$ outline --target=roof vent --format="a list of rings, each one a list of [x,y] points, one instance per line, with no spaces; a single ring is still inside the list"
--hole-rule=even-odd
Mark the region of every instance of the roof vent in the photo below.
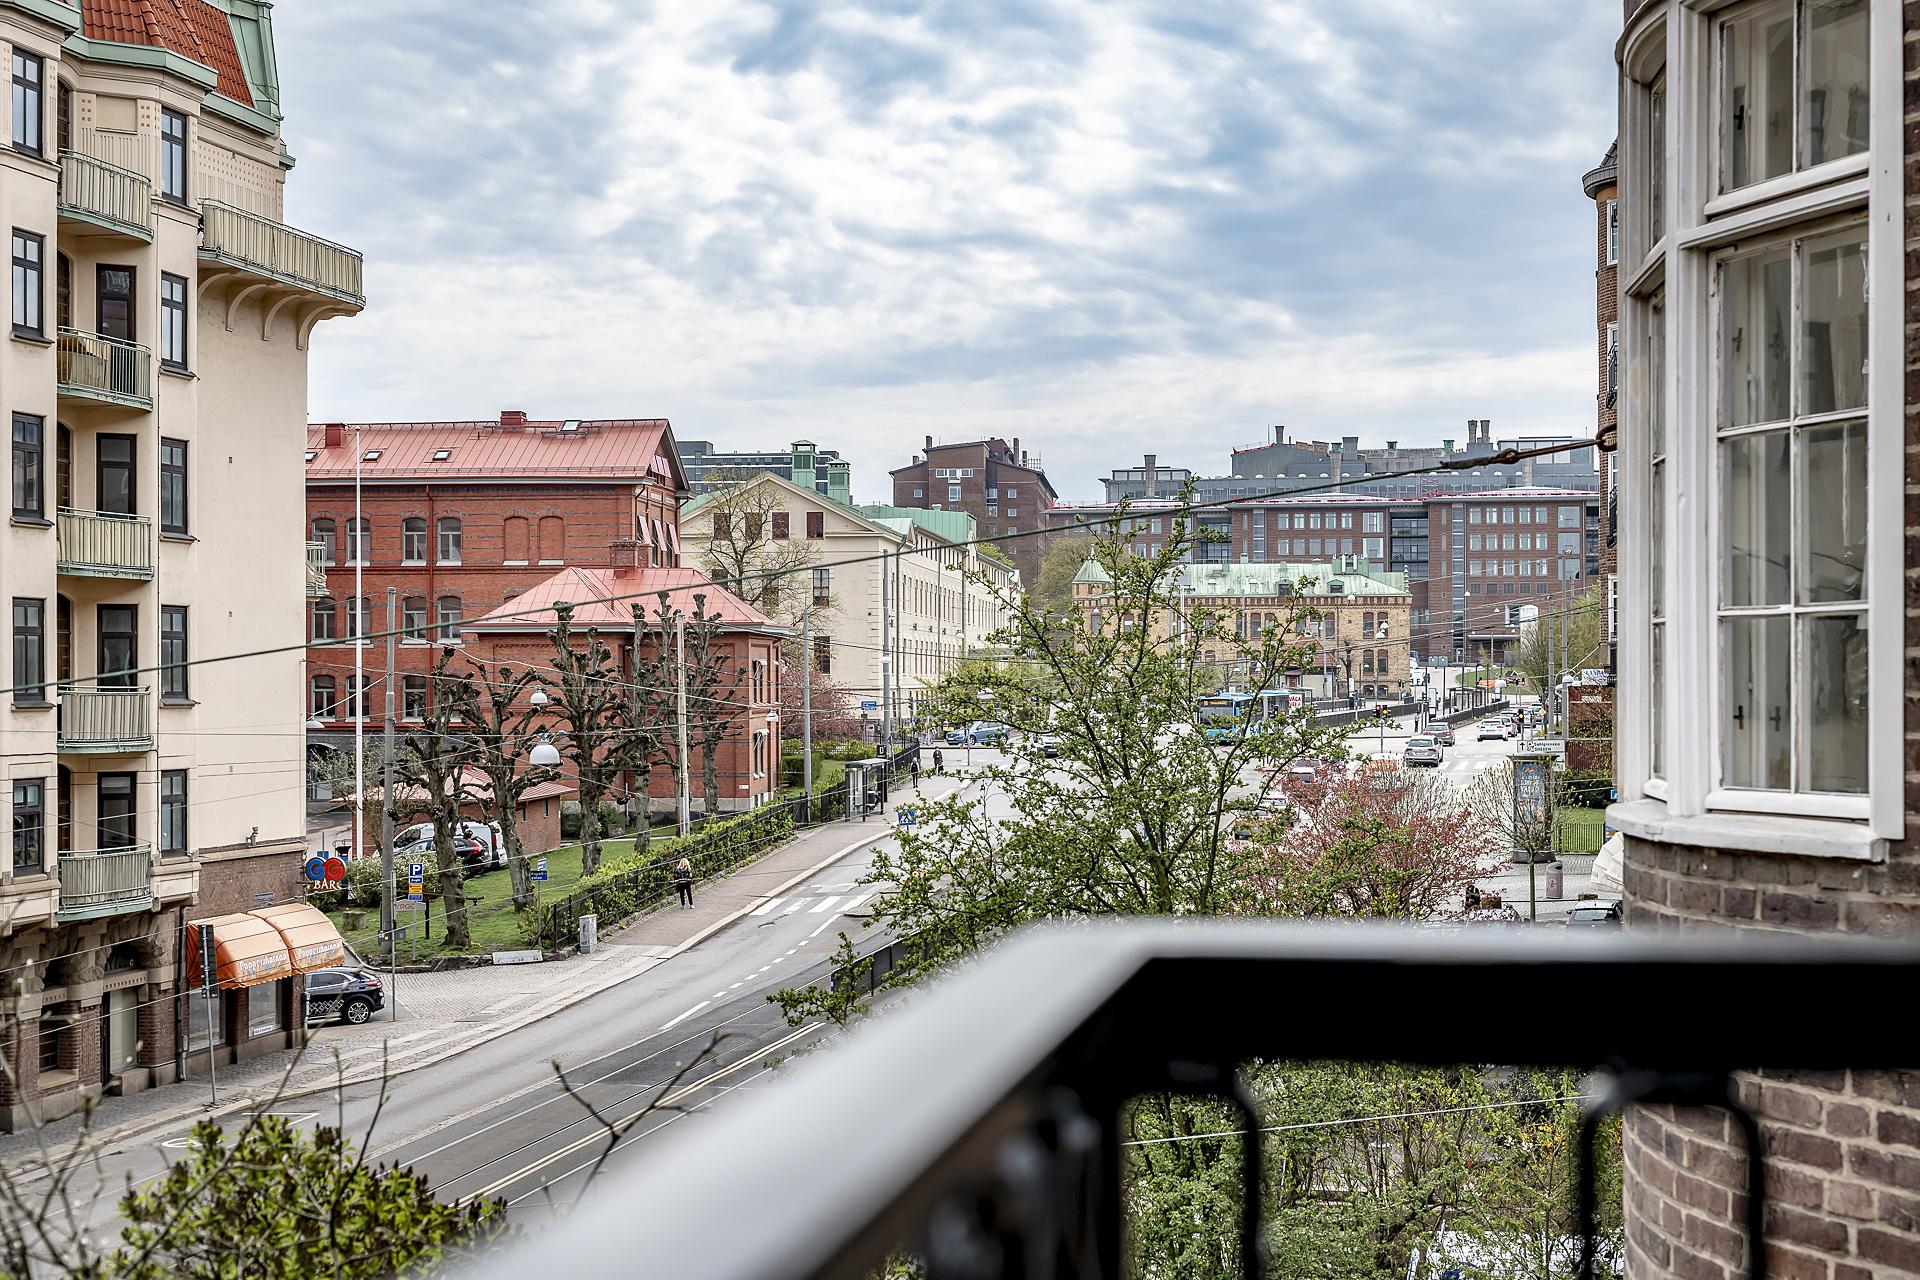
[[[522,410],[502,410],[499,415],[499,425],[505,427],[524,427],[527,423],[527,414]]]

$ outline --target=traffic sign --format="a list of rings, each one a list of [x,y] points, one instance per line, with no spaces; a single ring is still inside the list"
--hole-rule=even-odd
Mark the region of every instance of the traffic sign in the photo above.
[[[543,856],[534,860],[531,876],[532,881],[546,881],[549,877],[547,859]]]
[[[896,820],[899,826],[904,829],[912,829],[917,823],[917,807],[910,805],[903,805],[896,808]]]
[[[869,699],[863,699],[860,704],[860,710],[863,712],[873,712],[878,710],[879,704],[877,700]]]
[[[424,899],[424,864],[417,862],[409,863],[407,876],[408,884],[408,898],[413,901],[420,901]]]

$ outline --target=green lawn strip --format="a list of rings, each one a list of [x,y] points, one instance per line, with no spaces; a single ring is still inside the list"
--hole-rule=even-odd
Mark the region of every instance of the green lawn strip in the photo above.
[[[1596,853],[1600,847],[1604,822],[1604,809],[1565,806],[1558,809],[1559,847],[1564,853]]]

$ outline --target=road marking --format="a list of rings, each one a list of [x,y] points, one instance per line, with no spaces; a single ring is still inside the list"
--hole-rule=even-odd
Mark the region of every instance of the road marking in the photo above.
[[[837,923],[837,919],[830,919],[816,928],[809,936],[809,940],[817,936],[822,932]]]
[[[725,990],[714,993],[713,999],[723,998],[725,994]]]
[[[842,914],[851,914],[857,907],[875,894],[877,890],[869,890],[856,895],[845,903],[840,909]]]
[[[728,990],[733,990],[738,988],[743,985],[745,980],[733,983],[729,986]]]
[[[660,1030],[665,1031],[670,1029],[679,1023],[692,1016],[711,1003],[711,1000],[703,1000],[663,1025]]]
[[[800,910],[806,905],[806,900],[802,897],[796,897],[792,904],[781,914],[791,914]]]
[[[811,913],[819,913],[827,911],[839,900],[838,896],[825,898],[819,902],[819,904],[811,908]]]
[[[748,913],[755,916],[766,915],[782,902],[782,898],[770,898],[760,906]]]

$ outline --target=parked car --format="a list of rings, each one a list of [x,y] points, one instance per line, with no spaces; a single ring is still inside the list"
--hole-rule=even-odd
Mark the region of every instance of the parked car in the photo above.
[[[488,865],[497,868],[505,865],[505,841],[498,824],[463,819],[454,825],[454,835],[472,840],[484,848]],[[432,822],[420,822],[398,829],[395,834],[395,848],[423,841],[431,842],[435,833]]]
[[[1009,737],[1009,729],[1005,724],[984,721],[973,724],[968,732],[971,742],[975,745],[989,745],[997,743],[1005,744]]]
[[[1430,736],[1411,736],[1403,750],[1402,759],[1405,764],[1410,766],[1423,764],[1437,767],[1442,763],[1444,752],[1440,745]]]
[[[1578,900],[1572,907],[1566,921],[1567,928],[1619,929],[1623,927],[1624,917],[1622,902],[1617,899]]]
[[[967,727],[961,726],[947,729],[944,735],[945,745],[963,745],[968,741],[969,731]]]
[[[1059,756],[1062,740],[1061,735],[1054,733],[1040,734],[1037,740],[1043,757],[1051,758]]]
[[[466,873],[472,875],[505,863],[494,861],[490,849],[469,836],[455,836],[452,841],[454,851]],[[430,867],[437,865],[437,844],[430,834],[427,838],[404,845],[396,845],[395,862],[401,865],[397,874],[404,877],[405,871],[404,863],[421,862]]]
[[[1452,726],[1444,724],[1430,726],[1428,733],[1440,746],[1450,748],[1456,745],[1456,735]]]
[[[338,1019],[353,1025],[365,1024],[376,1010],[384,1008],[383,981],[375,974],[362,968],[329,968],[310,972],[306,975],[305,1022],[311,1024]]]

